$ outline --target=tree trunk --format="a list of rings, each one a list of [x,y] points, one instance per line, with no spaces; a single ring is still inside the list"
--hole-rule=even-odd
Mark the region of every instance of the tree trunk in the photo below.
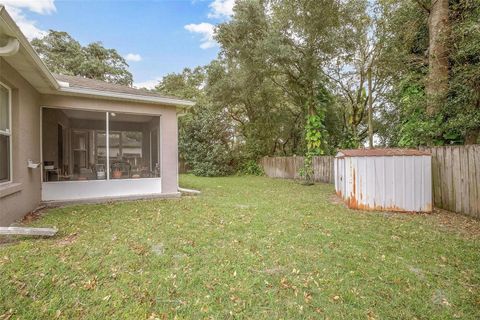
[[[373,103],[372,82],[372,71],[371,66],[369,66],[368,71],[368,123],[368,130],[369,148],[373,150],[373,119],[372,121],[373,113]]]
[[[449,13],[448,0],[432,0],[432,4],[430,10],[428,25],[429,29],[429,72],[426,86],[427,102],[427,114],[434,115],[440,108],[445,99],[448,88],[448,76],[449,70],[448,57],[448,53],[449,17]]]
[[[466,145],[475,144],[477,143],[480,133],[480,128],[476,128],[474,129],[468,130],[465,136],[464,144]]]

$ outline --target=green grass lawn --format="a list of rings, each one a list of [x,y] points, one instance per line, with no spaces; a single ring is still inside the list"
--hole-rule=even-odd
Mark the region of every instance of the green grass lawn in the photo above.
[[[203,178],[182,175],[181,186],[202,190],[201,196],[170,200],[156,200],[73,206],[48,210],[43,217],[28,224],[34,226],[56,226],[60,231],[54,238],[9,238],[0,245],[0,318],[43,319],[63,318],[68,319],[150,319],[200,319],[277,319],[480,319],[480,222],[448,213],[421,215],[363,212],[346,209],[334,196],[333,186],[324,184],[306,187],[291,181],[254,177]]]

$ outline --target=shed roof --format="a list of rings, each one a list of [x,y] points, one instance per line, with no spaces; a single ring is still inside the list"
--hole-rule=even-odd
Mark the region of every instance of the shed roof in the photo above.
[[[385,156],[427,156],[432,154],[427,151],[415,149],[390,148],[380,148],[378,149],[357,149],[339,150],[336,157],[364,157]]]

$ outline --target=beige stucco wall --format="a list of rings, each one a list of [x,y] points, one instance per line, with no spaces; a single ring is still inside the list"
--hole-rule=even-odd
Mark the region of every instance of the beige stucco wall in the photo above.
[[[0,226],[8,225],[12,222],[23,217],[27,213],[36,208],[40,202],[41,194],[41,169],[27,169],[27,160],[30,159],[36,162],[40,162],[40,122],[39,101],[40,97],[37,91],[16,72],[13,68],[0,58],[0,81],[9,86],[12,90],[12,117],[13,185],[0,185],[0,194],[5,195],[0,198]],[[17,192],[11,193],[14,189]]]
[[[41,201],[41,167],[34,169],[27,168],[27,162],[30,158],[35,163],[40,162],[40,107],[53,107],[141,114],[156,115],[160,116],[160,149],[162,193],[169,194],[178,194],[178,149],[177,112],[175,106],[161,106],[153,104],[92,98],[55,95],[41,95],[17,72],[6,62],[0,58],[0,81],[12,89],[12,118],[13,180],[11,184],[0,185],[0,226],[9,225],[37,207]],[[56,124],[51,135],[56,137]]]

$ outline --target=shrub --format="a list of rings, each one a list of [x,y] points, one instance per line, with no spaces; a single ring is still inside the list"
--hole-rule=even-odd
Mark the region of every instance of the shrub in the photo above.
[[[254,160],[250,159],[241,164],[240,168],[239,173],[245,175],[251,175],[260,176],[264,175],[264,171],[262,167]]]
[[[231,134],[228,129],[228,120],[222,112],[214,109],[208,104],[197,104],[194,111],[183,118],[180,127],[180,141],[179,148],[182,156],[190,168],[192,173],[198,176],[224,176],[234,173],[234,157],[230,148]]]

